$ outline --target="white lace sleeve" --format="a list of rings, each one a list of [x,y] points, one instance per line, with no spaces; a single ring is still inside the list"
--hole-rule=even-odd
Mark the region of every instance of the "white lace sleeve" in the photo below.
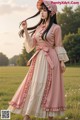
[[[26,49],[26,50],[28,53],[32,51],[35,47],[35,39],[29,35],[29,34],[26,28],[24,30],[25,36],[25,40],[24,45]]]
[[[66,62],[70,60],[69,59],[66,51],[64,47],[55,47],[55,49],[57,53],[59,60],[62,61]]]

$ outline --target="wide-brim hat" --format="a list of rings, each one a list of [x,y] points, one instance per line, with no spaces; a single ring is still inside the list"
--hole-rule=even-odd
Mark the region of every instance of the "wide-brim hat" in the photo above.
[[[50,12],[51,10],[51,15],[53,16],[57,11],[57,7],[55,3],[54,4],[53,0],[38,0],[37,5],[38,10],[40,10],[42,2],[43,3],[44,3],[48,9]]]

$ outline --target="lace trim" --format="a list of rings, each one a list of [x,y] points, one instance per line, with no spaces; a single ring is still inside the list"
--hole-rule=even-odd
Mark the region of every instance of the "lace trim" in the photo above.
[[[62,47],[58,46],[60,47],[55,47],[55,49],[57,53],[59,60],[62,61],[66,62],[70,60],[69,59],[66,51],[64,47]]]
[[[44,111],[49,111],[56,112],[61,111],[65,111],[66,107],[62,106],[58,107],[48,108],[43,108]]]
[[[44,92],[42,100],[41,105],[44,109],[45,106],[47,101],[47,97],[50,89],[52,78],[52,70],[49,64],[48,65],[48,76],[45,89]]]
[[[58,54],[59,61],[64,61],[65,62],[69,61],[69,59],[67,55],[68,54],[62,53],[64,54]]]
[[[34,57],[34,59],[32,61],[28,75],[26,81],[25,85],[24,85],[23,98],[21,102],[22,103],[19,103],[15,101],[12,101],[8,103],[16,108],[18,108],[18,109],[23,107],[25,102],[26,98],[29,88],[29,87],[31,83],[31,81],[33,74],[36,61],[36,57]]]

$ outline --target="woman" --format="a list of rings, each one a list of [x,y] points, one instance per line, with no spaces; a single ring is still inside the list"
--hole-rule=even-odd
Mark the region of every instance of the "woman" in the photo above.
[[[35,47],[36,48],[36,52],[34,54],[28,62],[29,65],[30,63],[30,67],[28,72],[23,81],[10,102],[9,101],[10,106],[7,108],[12,112],[17,114],[21,114],[24,116],[24,120],[30,120],[30,116],[33,115],[36,117],[43,118],[48,117],[49,120],[53,119],[55,116],[59,115],[63,115],[65,108],[64,97],[63,78],[63,72],[64,72],[66,68],[64,62],[67,62],[69,59],[65,50],[62,44],[61,28],[57,23],[56,18],[57,6],[50,0],[39,0],[37,3],[37,7],[39,11],[34,17],[40,13],[41,19],[39,23],[35,26],[31,28],[27,28],[27,24],[24,20],[21,24],[23,28],[24,29],[20,31],[20,35],[23,36],[23,31],[25,35],[25,46],[26,50],[28,53],[32,51]],[[32,35],[30,36],[28,32],[28,30],[34,30]]]

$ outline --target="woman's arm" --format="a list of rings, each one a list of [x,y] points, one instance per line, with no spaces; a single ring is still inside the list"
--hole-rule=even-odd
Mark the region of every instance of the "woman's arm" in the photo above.
[[[58,25],[57,24],[55,31],[54,35],[55,33],[55,49],[59,59],[61,67],[61,71],[64,72],[66,68],[65,64],[64,63],[68,61],[69,61],[69,59],[66,51],[62,43],[62,34],[61,27]]]
[[[34,48],[36,44],[36,42],[34,38],[29,35],[27,28],[27,22],[25,20],[23,23],[22,21],[22,26],[24,30],[25,38],[25,42],[24,43],[26,50],[28,53],[32,51]]]
[[[55,36],[55,49],[57,53],[59,60],[62,61],[66,62],[70,60],[69,59],[67,53],[67,52],[64,47],[62,43],[62,34],[61,27],[58,25],[57,24],[55,31],[54,30],[55,34],[54,32]]]

